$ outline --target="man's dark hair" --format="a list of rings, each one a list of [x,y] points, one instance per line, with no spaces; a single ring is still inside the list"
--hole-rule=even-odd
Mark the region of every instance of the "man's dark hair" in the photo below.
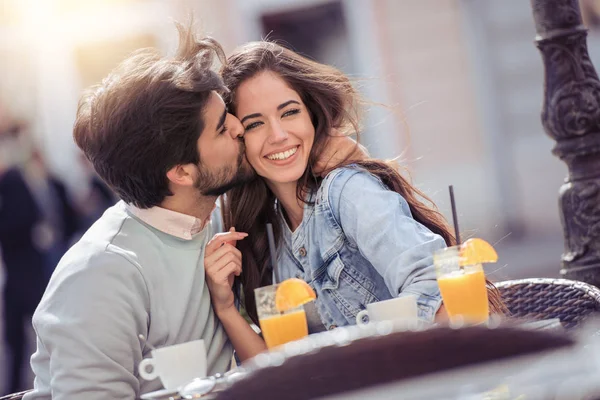
[[[224,51],[218,42],[210,38],[198,40],[190,28],[177,24],[179,35],[179,46],[175,56],[171,58],[161,57],[156,50],[148,49],[139,50],[123,62],[106,78],[81,98],[74,128],[74,139],[104,181],[126,202],[141,208],[148,208],[159,204],[171,194],[166,173],[173,167],[180,164],[199,163],[197,141],[204,128],[203,112],[212,90],[223,93],[226,89],[220,77],[212,68],[216,55],[223,63],[225,59]]]

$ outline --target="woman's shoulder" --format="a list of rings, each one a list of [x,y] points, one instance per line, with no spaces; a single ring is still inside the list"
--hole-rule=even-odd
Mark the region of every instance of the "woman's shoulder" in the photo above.
[[[343,191],[354,190],[359,190],[365,186],[363,185],[376,185],[384,189],[386,189],[382,182],[378,177],[367,170],[363,167],[357,164],[349,164],[349,165],[337,168],[328,173],[321,184],[320,191],[327,194],[328,196],[332,194],[339,194]]]
[[[369,202],[372,196],[379,196],[382,191],[389,190],[378,177],[359,165],[355,164],[351,164],[333,170],[325,177],[317,193],[317,202],[323,205],[326,209],[330,209],[334,215],[338,213],[342,203],[360,203]]]

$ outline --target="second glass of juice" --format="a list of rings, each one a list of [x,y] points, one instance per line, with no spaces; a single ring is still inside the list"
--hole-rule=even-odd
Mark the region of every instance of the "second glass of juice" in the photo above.
[[[276,284],[255,289],[255,297],[260,327],[264,339],[269,349],[282,345],[286,343],[306,337],[308,334],[308,330],[306,316],[303,305],[280,313],[276,307],[276,292],[279,284]]]
[[[468,324],[479,324],[487,321],[489,317],[489,307],[485,274],[481,264],[464,265],[464,261],[461,257],[459,245],[437,251],[434,255],[434,264],[436,271],[438,284],[447,313],[452,321],[457,321],[461,319]]]

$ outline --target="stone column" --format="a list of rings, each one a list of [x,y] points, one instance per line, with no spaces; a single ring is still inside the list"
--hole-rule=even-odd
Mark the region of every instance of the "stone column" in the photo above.
[[[552,152],[568,165],[568,176],[560,189],[559,204],[565,241],[561,273],[566,278],[584,281],[600,287],[600,82],[588,54],[586,40],[587,32],[582,23],[578,0],[531,0],[537,34],[536,44],[541,53],[545,69],[544,98],[542,113],[542,123],[547,134],[557,142]]]

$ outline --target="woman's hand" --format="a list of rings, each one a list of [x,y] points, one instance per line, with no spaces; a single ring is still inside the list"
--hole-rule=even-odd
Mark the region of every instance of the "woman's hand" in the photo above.
[[[242,258],[241,253],[235,246],[237,241],[246,238],[248,233],[235,232],[235,228],[231,228],[229,232],[215,235],[207,245],[205,251],[205,258],[204,262],[207,282],[211,296],[213,308],[225,330],[239,358],[244,361],[258,354],[267,350],[265,342],[253,329],[235,307],[234,298],[232,287],[235,276],[239,276],[242,271]]]
[[[444,324],[449,322],[449,317],[446,310],[445,305],[442,303],[440,307],[436,313],[434,320],[436,323],[440,323]]]
[[[206,246],[205,251],[204,262],[207,284],[210,292],[213,308],[217,314],[234,307],[234,294],[232,288],[234,277],[240,275],[242,271],[242,257],[241,253],[235,246],[237,241],[243,239],[249,235],[247,233],[235,232],[235,228],[231,228],[230,232],[216,234],[209,242]]]

